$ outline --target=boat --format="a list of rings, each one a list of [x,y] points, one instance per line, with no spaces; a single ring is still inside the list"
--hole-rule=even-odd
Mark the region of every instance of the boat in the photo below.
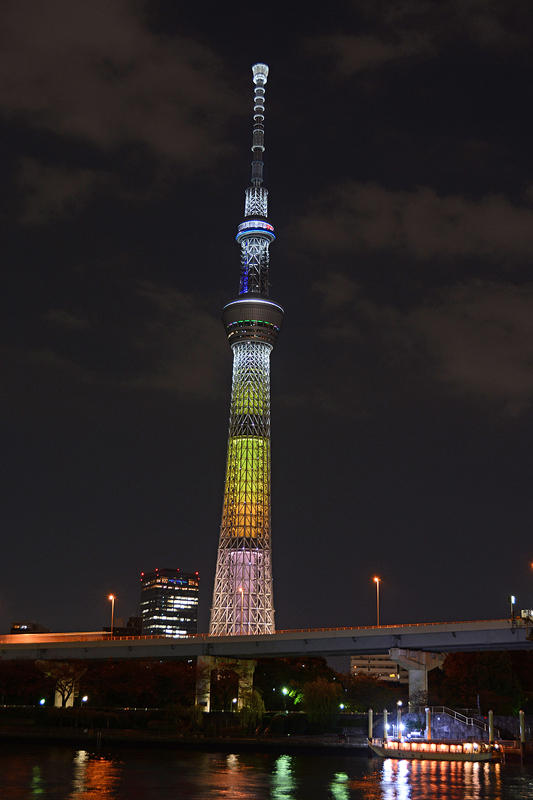
[[[435,740],[405,740],[372,738],[368,740],[369,746],[376,755],[385,758],[417,760],[464,761],[486,762],[503,760],[503,752],[499,744],[491,744],[484,742],[462,742]]]

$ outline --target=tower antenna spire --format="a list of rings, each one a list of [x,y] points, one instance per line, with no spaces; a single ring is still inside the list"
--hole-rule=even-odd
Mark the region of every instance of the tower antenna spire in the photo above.
[[[274,228],[267,219],[268,192],[263,183],[265,85],[269,70],[267,65],[259,63],[253,66],[254,102],[251,185],[246,188],[244,221],[238,226],[236,239],[241,249],[241,272],[239,296],[224,307],[223,320],[233,355],[233,372],[225,487],[210,627],[210,635],[244,635],[273,633],[275,629],[272,579],[270,513],[270,356],[282,323],[283,308],[269,298],[269,245],[275,239]]]
[[[252,68],[254,88],[254,103],[252,145],[251,184],[245,190],[244,220],[238,227],[236,238],[241,248],[241,271],[239,295],[254,294],[267,297],[269,293],[269,245],[275,238],[274,227],[268,220],[268,191],[263,183],[264,123],[265,101],[265,87],[270,67],[262,63],[257,63]]]
[[[254,103],[252,145],[253,160],[252,163],[251,182],[253,186],[261,186],[263,179],[263,153],[265,149],[264,144],[264,123],[265,101],[265,86],[267,82],[269,67],[263,63],[255,63],[252,68],[254,88]]]

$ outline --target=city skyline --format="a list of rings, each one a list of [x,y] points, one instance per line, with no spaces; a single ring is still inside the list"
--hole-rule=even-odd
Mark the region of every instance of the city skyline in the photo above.
[[[52,629],[99,629],[109,621],[109,593],[117,594],[117,616],[126,617],[137,607],[137,574],[149,564],[193,564],[203,580],[198,629],[207,631],[220,520],[231,360],[219,315],[234,285],[238,246],[231,239],[247,179],[249,66],[260,60],[270,64],[266,182],[275,201],[276,246],[272,296],[289,310],[272,377],[274,602],[277,628],[374,623],[376,614],[374,575],[380,576],[381,623],[503,617],[512,593],[522,608],[533,607],[531,521],[533,228],[530,84],[533,11],[525,1],[374,4],[360,0],[278,19],[275,6],[260,27],[248,10],[187,8],[186,14],[163,2],[92,4],[55,0],[26,14],[22,4],[7,2],[0,97],[5,177],[2,206],[5,277],[2,298],[2,526],[7,564],[0,590],[0,628],[7,631],[15,619],[35,620]]]

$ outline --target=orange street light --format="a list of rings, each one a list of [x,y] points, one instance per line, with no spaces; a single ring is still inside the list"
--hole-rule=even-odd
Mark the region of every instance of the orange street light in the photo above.
[[[376,585],[376,600],[377,622],[377,626],[380,627],[380,584],[381,580],[379,577],[375,576],[373,579]]]
[[[107,599],[111,601],[111,621],[110,634],[112,638],[113,636],[114,620],[114,607],[116,596],[113,594],[109,594]]]

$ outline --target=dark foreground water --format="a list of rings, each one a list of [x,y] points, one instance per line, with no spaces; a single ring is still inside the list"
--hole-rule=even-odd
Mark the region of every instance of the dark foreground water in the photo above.
[[[357,756],[245,754],[208,753],[184,750],[129,749],[110,753],[94,753],[69,747],[21,746],[3,746],[0,751],[0,800],[114,800],[118,798],[132,800],[319,800],[349,800],[353,798],[371,800],[526,800],[533,798],[533,770],[515,765],[489,765],[466,763],[384,761]]]

